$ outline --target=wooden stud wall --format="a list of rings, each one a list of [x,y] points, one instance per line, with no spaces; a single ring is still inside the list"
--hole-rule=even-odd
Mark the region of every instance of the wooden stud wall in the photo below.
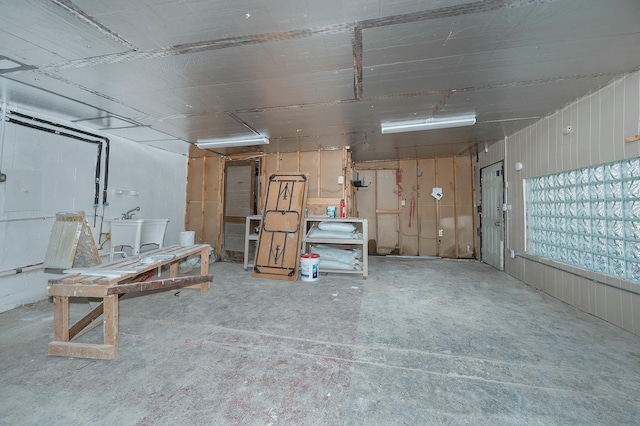
[[[187,200],[185,220],[185,229],[195,231],[196,235],[195,239],[197,243],[205,243],[214,246],[216,255],[221,252],[221,245],[222,203],[222,199],[224,160],[218,156],[191,146],[190,151],[187,184]]]
[[[419,251],[420,255],[429,256],[438,256],[437,207],[437,202],[431,195],[432,188],[437,187],[436,182],[436,176],[435,159],[419,159],[418,164],[419,169],[418,184],[420,189],[418,198],[419,236]]]
[[[452,258],[472,258],[475,254],[475,227],[473,187],[473,162],[470,156],[360,163],[354,165],[356,173],[367,182],[373,182],[374,187],[358,189],[357,194],[358,215],[369,219],[369,239],[377,241],[379,226],[376,222],[376,211],[383,205],[387,205],[389,200],[377,200],[377,186],[385,186],[385,182],[376,182],[382,175],[391,179],[392,174],[387,173],[379,174],[377,170],[395,170],[399,172],[397,193],[401,214],[399,220],[401,232],[398,238],[402,255],[438,256]],[[434,187],[442,187],[444,196],[439,202],[430,195]],[[393,230],[382,227],[385,232]],[[442,230],[442,236],[438,235],[438,230]],[[401,205],[404,199],[405,205]]]
[[[343,150],[326,150],[271,154],[263,157],[263,173],[260,178],[261,187],[260,202],[260,210],[264,204],[264,196],[266,189],[264,183],[272,173],[302,173],[307,175],[309,179],[307,205],[309,215],[325,215],[327,205],[334,205],[338,207],[341,199],[345,199],[348,212],[351,205],[350,184],[349,177],[345,176],[346,170],[350,170],[350,156],[347,151]],[[338,176],[343,176],[345,184],[338,184]]]
[[[348,216],[369,218],[370,249],[377,242],[376,200],[376,170],[390,170],[401,171],[398,191],[399,219],[399,251],[406,255],[438,256],[456,258],[473,258],[475,254],[475,204],[473,196],[473,158],[465,156],[430,159],[399,160],[353,164],[348,150],[315,151],[269,154],[262,156],[260,160],[258,214],[262,211],[268,178],[271,174],[290,172],[307,174],[309,179],[307,206],[310,215],[325,215],[327,205],[339,206],[340,200],[345,199]],[[213,244],[217,254],[221,252],[223,201],[223,173],[226,160],[214,154],[193,147],[190,155],[187,188],[187,211],[184,229],[196,231],[196,242]],[[364,179],[365,185],[372,181],[372,187],[355,189],[350,181],[357,176]],[[438,203],[431,195],[433,187],[442,187],[444,196]],[[344,184],[338,184],[338,176],[344,176]],[[442,237],[438,236],[438,229],[442,229]],[[405,205],[401,206],[401,200],[405,200]]]
[[[398,172],[398,195],[400,199],[400,208],[402,216],[401,221],[402,226],[401,251],[403,255],[418,255],[419,251],[419,223],[417,214],[418,194],[417,160],[401,160]],[[401,205],[404,200],[404,206]]]

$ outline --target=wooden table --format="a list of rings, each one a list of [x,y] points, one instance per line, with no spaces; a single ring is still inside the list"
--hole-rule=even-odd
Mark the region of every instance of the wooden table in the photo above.
[[[123,294],[161,289],[171,289],[185,287],[198,288],[203,292],[208,290],[212,281],[212,275],[208,275],[210,250],[211,246],[204,244],[187,247],[176,245],[90,268],[73,269],[65,271],[65,275],[49,280],[48,295],[53,297],[54,311],[54,337],[48,348],[48,355],[100,359],[114,359],[118,353],[118,300]],[[69,327],[69,297],[79,297],[102,298],[102,303],[74,325]],[[70,341],[102,314],[104,314],[104,344],[79,343]],[[192,255],[200,255],[201,266],[200,275],[178,277],[179,262]],[[169,265],[170,278],[145,281],[164,265]]]

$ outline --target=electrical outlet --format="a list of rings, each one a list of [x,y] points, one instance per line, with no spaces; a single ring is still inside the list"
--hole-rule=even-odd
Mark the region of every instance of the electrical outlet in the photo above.
[[[338,184],[342,185],[343,183],[344,185],[344,176],[338,176]]]
[[[401,205],[403,208],[406,204],[406,201],[407,200],[403,199],[401,201]]]

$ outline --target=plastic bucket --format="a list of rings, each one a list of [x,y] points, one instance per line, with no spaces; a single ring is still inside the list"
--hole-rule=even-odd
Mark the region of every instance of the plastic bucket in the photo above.
[[[179,238],[179,245],[182,247],[189,247],[194,245],[195,239],[195,231],[185,231],[180,233]]]
[[[317,281],[318,277],[318,270],[320,258],[320,255],[316,253],[305,253],[301,254],[300,263],[300,272],[302,281]]]

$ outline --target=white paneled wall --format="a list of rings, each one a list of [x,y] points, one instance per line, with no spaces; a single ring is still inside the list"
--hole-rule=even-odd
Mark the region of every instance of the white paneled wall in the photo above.
[[[56,212],[84,210],[97,243],[102,217],[102,182],[100,186],[100,205],[94,226],[94,186],[97,145],[5,122],[3,132],[0,136],[0,171],[7,174],[7,181],[0,184],[0,312],[23,304],[46,298],[47,279],[53,275],[44,273],[39,264],[43,262]],[[108,205],[103,212],[106,219],[115,218],[128,209],[139,206],[138,218],[170,218],[164,244],[176,243],[184,225],[186,190],[187,156],[118,138],[112,138],[110,146]],[[113,190],[128,189],[138,192],[138,196],[114,195]],[[104,176],[105,154],[103,147],[101,177]],[[106,233],[110,230],[105,219],[101,232]],[[106,243],[100,253],[107,253],[110,246]],[[24,268],[30,265],[37,265],[32,268]],[[71,123],[61,123],[71,127]]]
[[[525,232],[523,179],[631,158],[640,157],[640,142],[625,143],[623,139],[640,133],[640,73],[636,72],[614,82],[600,90],[578,100],[562,109],[498,143],[490,146],[504,150],[501,158],[494,152],[485,153],[480,149],[478,169],[504,158],[505,176],[512,210],[508,213],[507,222],[509,240],[505,242],[506,249],[516,250],[522,256],[505,259],[505,271],[529,284],[585,311],[611,322],[636,334],[640,334],[640,285],[528,255],[525,251]],[[525,166],[519,172],[514,169],[515,162],[520,162]]]

